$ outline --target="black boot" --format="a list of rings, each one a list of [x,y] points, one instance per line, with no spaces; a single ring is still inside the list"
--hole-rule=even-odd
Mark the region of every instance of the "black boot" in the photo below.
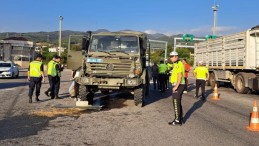
[[[49,97],[49,93],[50,92],[46,91],[44,92],[47,97]]]
[[[56,94],[55,99],[63,99],[57,95]]]
[[[37,103],[38,102],[40,101],[37,95],[35,99]]]
[[[32,103],[32,98],[33,97],[29,96],[29,103]]]
[[[168,123],[169,125],[176,126],[181,126],[182,124],[182,122],[181,121],[173,120],[173,121]]]

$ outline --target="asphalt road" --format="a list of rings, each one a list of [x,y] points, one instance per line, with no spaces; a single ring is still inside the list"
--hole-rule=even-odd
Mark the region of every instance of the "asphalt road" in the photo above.
[[[146,105],[142,108],[134,107],[132,95],[126,94],[113,94],[108,97],[97,93],[96,96],[95,105],[104,104],[105,108],[101,111],[91,110],[79,110],[63,108],[54,108],[61,105],[68,106],[75,106],[75,101],[71,98],[69,98],[68,89],[71,83],[69,70],[64,70],[62,77],[60,96],[64,98],[60,100],[50,100],[45,95],[41,94],[40,98],[43,102],[28,104],[28,84],[26,81],[26,72],[21,72],[21,77],[18,79],[0,79],[0,145],[100,145],[117,146],[128,145],[152,145],[156,146],[160,145],[164,146],[181,145],[216,145],[234,145],[259,146],[259,132],[252,132],[245,130],[249,123],[249,117],[252,110],[253,101],[259,99],[258,93],[248,94],[239,94],[229,87],[220,87],[219,90],[221,101],[210,101],[212,91],[210,87],[206,87],[208,97],[206,102],[199,100],[193,98],[195,86],[192,78],[190,81],[191,85],[187,94],[184,94],[182,102],[184,111],[185,125],[174,127],[167,124],[174,118],[170,89],[163,94],[150,88],[150,95],[145,101]],[[42,92],[46,90],[48,86],[47,81],[42,87]]]

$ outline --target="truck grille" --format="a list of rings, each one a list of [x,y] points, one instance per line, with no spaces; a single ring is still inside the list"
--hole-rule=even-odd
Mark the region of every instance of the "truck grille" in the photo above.
[[[129,72],[131,69],[131,62],[126,62],[124,63],[90,63],[89,69],[91,70],[89,71],[104,71],[106,70],[108,72]]]

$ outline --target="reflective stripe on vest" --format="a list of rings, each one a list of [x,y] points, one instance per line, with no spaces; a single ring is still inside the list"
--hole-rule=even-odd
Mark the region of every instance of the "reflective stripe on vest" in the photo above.
[[[53,77],[57,75],[57,72],[55,66],[56,68],[56,61],[55,63],[52,59],[48,64],[48,75],[54,76]]]
[[[41,69],[42,62],[36,61],[32,61],[30,64],[30,77],[41,77],[42,72]]]

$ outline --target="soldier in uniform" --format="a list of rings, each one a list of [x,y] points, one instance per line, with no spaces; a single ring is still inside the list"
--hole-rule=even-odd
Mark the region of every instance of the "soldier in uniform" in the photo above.
[[[32,98],[35,87],[36,87],[36,99],[35,97],[36,102],[40,101],[39,98],[41,86],[42,82],[45,82],[43,66],[42,59],[42,55],[40,54],[38,55],[37,55],[35,60],[30,63],[29,66],[27,74],[28,75],[27,79],[30,83],[29,84],[29,95],[28,93],[29,99],[29,103],[32,103]]]

